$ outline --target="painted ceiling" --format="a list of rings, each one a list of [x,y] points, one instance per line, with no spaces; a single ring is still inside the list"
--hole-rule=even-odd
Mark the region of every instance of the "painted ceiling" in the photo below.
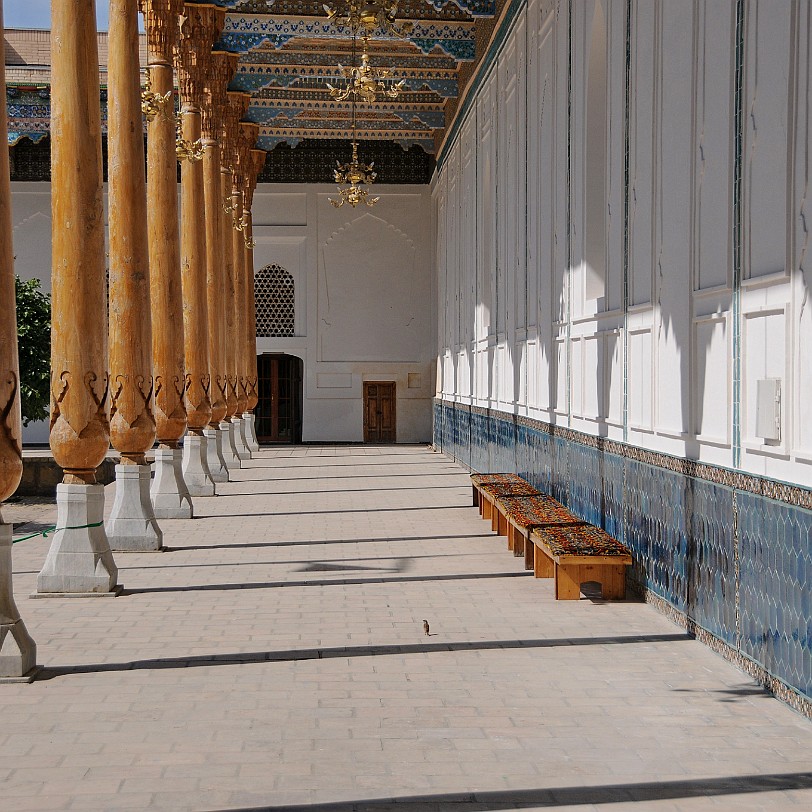
[[[346,83],[339,67],[353,65],[351,31],[329,18],[321,0],[209,0],[227,11],[225,25],[215,48],[241,54],[230,88],[252,94],[246,118],[260,125],[259,146],[269,151],[283,142],[294,147],[304,139],[351,139],[352,102],[334,100],[327,85],[341,86]],[[401,38],[378,28],[369,42],[369,63],[373,68],[391,71],[391,79],[404,82],[398,98],[380,98],[372,103],[356,103],[357,139],[395,142],[405,149],[417,144],[428,153],[434,153],[446,123],[446,105],[460,95],[460,70],[477,58],[477,24],[493,21],[497,0],[399,0],[397,24],[408,23],[409,33]],[[46,135],[49,112],[48,87],[28,87],[9,78],[10,141],[27,136],[33,140]],[[340,14],[346,7],[346,0],[326,0]]]

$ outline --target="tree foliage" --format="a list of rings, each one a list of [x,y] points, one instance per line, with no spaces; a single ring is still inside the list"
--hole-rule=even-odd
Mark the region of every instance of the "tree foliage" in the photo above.
[[[22,280],[16,276],[16,299],[20,376],[20,389],[23,424],[27,426],[31,422],[48,419],[50,410],[50,357],[51,335],[51,297],[40,289],[40,279]]]

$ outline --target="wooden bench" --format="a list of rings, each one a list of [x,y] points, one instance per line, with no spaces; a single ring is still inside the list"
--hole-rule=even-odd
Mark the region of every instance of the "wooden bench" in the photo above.
[[[555,599],[560,600],[576,600],[580,598],[580,585],[592,581],[601,583],[603,599],[625,599],[625,567],[632,563],[632,558],[627,548],[603,530],[587,523],[575,526],[561,525],[532,529],[529,540],[535,548],[534,561],[535,577],[555,577]]]
[[[478,508],[483,519],[492,521],[492,528],[496,530],[493,510],[496,497],[503,494],[524,495],[533,495],[539,492],[517,474],[511,473],[497,473],[495,474],[475,474],[471,475],[473,495],[473,505]]]
[[[534,549],[530,539],[530,534],[533,529],[549,526],[572,525],[582,525],[586,523],[573,514],[558,501],[546,494],[540,494],[529,496],[499,496],[496,500],[497,509],[505,518],[508,547],[517,557],[524,555],[526,569],[534,569]]]

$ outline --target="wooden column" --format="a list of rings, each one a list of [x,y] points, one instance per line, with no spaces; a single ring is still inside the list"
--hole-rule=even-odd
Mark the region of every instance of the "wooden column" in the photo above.
[[[250,173],[245,195],[246,220],[245,237],[246,304],[245,309],[247,319],[246,324],[246,346],[245,353],[247,361],[247,406],[243,417],[246,422],[247,443],[252,452],[260,450],[255,430],[255,418],[254,411],[258,402],[258,372],[256,348],[256,314],[255,291],[254,248],[252,206],[258,179],[266,160],[267,153],[260,149],[252,149],[250,153]]]
[[[232,447],[238,459],[250,458],[250,451],[245,444],[239,397],[240,390],[238,360],[239,356],[239,327],[242,311],[238,294],[238,279],[243,264],[242,233],[234,228],[241,223],[242,212],[237,212],[240,195],[236,190],[241,183],[237,173],[240,168],[238,147],[240,143],[240,120],[247,110],[251,96],[238,92],[229,92],[227,113],[224,122],[224,144],[230,163],[230,170],[225,180],[230,209],[226,224],[227,235],[224,242],[229,259],[227,264],[231,273],[227,282],[228,288],[226,322],[226,350],[229,384],[226,419],[230,422]]]
[[[9,152],[7,148],[7,115],[4,109],[0,114],[0,223],[0,503],[13,494],[19,485],[22,473],[20,390],[16,321],[16,306],[11,223],[11,198],[9,176]],[[4,523],[0,512],[0,681],[29,681],[36,664],[36,646],[27,631],[14,600],[12,580],[12,526]],[[4,72],[0,77],[0,98],[5,98],[6,87]],[[3,14],[0,6],[0,30],[3,26]]]
[[[212,44],[219,32],[218,25],[224,16],[213,6],[186,3],[181,19],[180,36],[175,55],[182,101],[182,140],[179,146],[179,154],[182,160],[181,197],[181,257],[186,377],[186,403],[188,434],[184,442],[184,475],[190,494],[199,496],[214,495],[215,491],[206,457],[206,442],[203,431],[211,419],[210,386],[211,382],[208,345],[208,321],[206,247],[201,117],[206,75]]]
[[[229,481],[228,469],[223,451],[223,437],[219,425],[226,417],[228,383],[225,348],[225,283],[223,227],[223,196],[222,192],[220,143],[227,85],[236,70],[238,55],[224,52],[212,53],[206,89],[206,97],[202,110],[204,190],[206,223],[207,285],[207,303],[208,307],[211,415],[206,429],[208,464],[215,483]]]
[[[246,355],[247,314],[245,309],[246,297],[245,226],[244,191],[247,185],[250,171],[250,152],[256,142],[258,135],[258,125],[248,122],[240,122],[237,136],[236,161],[232,201],[234,206],[234,227],[233,242],[236,316],[235,321],[235,364],[237,372],[237,418],[239,418],[239,432],[236,437],[237,450],[241,459],[250,459],[251,453],[246,432],[246,423],[242,416],[246,411],[248,400],[248,363]]]
[[[109,364],[111,380],[111,442],[120,455],[120,464],[116,466],[116,496],[106,532],[113,550],[140,551],[161,550],[162,533],[156,522],[149,496],[151,472],[144,455],[154,444],[156,429],[152,408],[153,389],[146,184],[143,168],[145,162],[140,82],[137,0],[110,0],[108,86],[109,301]]]
[[[184,5],[183,0],[141,0],[147,38],[148,66],[152,96],[146,101],[152,105],[152,111],[147,117],[147,219],[149,250],[153,373],[155,383],[154,408],[158,446],[155,453],[155,474],[150,493],[157,518],[190,518],[193,514],[192,502],[182,474],[179,441],[186,431],[184,339],[180,260],[176,143],[176,121],[174,110],[173,46],[179,35],[178,17]]]
[[[52,247],[51,448],[56,462],[65,472],[63,483],[57,487],[57,526],[66,529],[56,532],[38,580],[38,592],[48,594],[61,593],[110,592],[116,587],[117,571],[103,526],[104,490],[96,484],[95,471],[109,449],[109,389],[107,348],[104,231],[100,103],[95,3],[72,0],[52,0],[52,83],[51,87]]]

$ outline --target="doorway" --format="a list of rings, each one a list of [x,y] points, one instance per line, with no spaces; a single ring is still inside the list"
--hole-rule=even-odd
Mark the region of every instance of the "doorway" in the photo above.
[[[257,437],[260,443],[272,444],[295,444],[301,442],[302,432],[303,370],[303,361],[298,357],[281,354],[265,354],[258,356],[258,403],[255,411]]]
[[[371,381],[363,383],[364,415],[364,443],[396,443],[396,382],[377,382]]]

